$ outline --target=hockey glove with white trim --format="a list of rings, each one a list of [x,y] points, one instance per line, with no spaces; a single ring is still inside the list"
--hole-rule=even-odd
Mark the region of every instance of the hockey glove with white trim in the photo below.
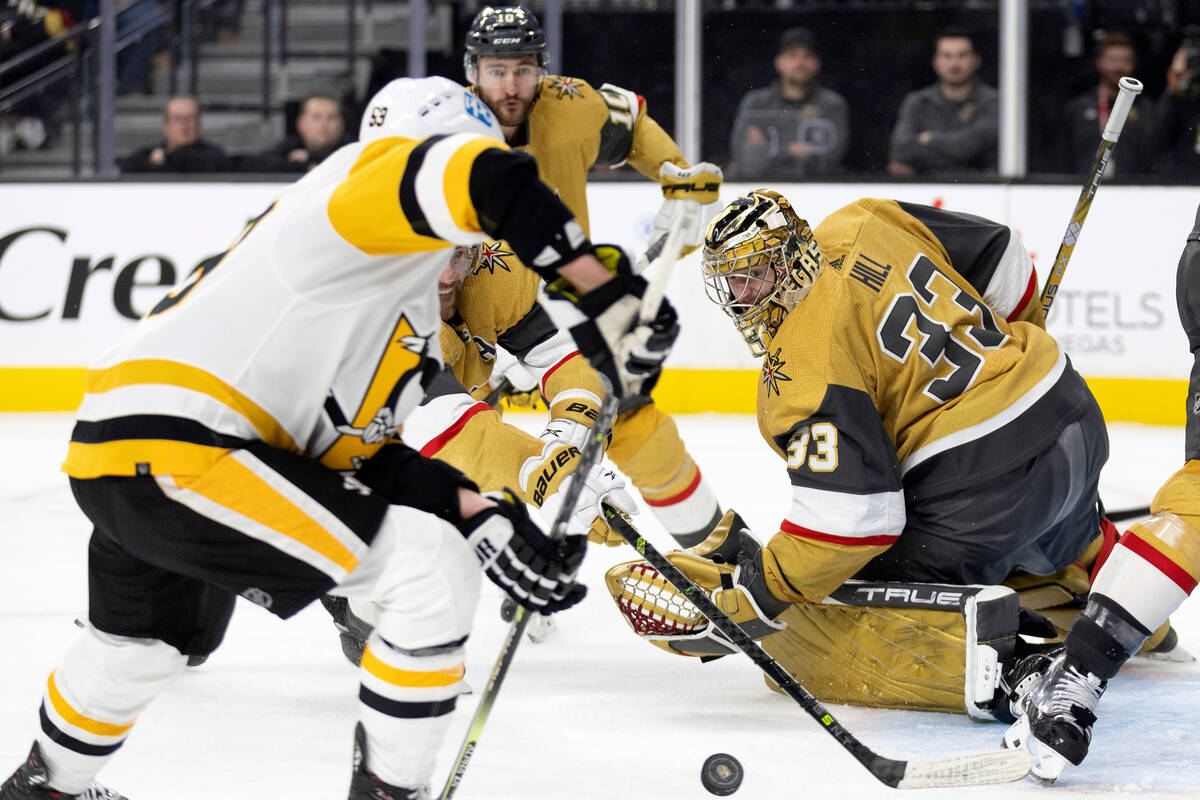
[[[492,390],[498,390],[499,397],[507,400],[510,405],[533,409],[538,408],[541,397],[540,387],[536,378],[522,365],[520,361],[499,346],[496,350],[496,362],[488,382]]]
[[[668,234],[678,218],[682,217],[687,204],[699,205],[700,213],[692,215],[689,223],[682,232],[683,249],[680,255],[686,255],[699,247],[708,224],[720,209],[718,198],[724,175],[719,166],[706,162],[701,162],[687,168],[681,168],[670,162],[664,162],[660,167],[659,178],[665,200],[653,220],[646,258],[646,262],[653,261],[660,254]]]
[[[474,551],[489,579],[517,602],[531,610],[549,614],[569,608],[582,600],[587,588],[575,581],[586,547],[586,537],[571,534],[559,541],[552,540],[530,519],[524,505],[510,489],[500,493],[487,495],[497,503],[464,521],[458,527]]]
[[[679,332],[676,311],[664,297],[654,319],[648,323],[639,322],[640,300],[646,289],[646,280],[636,276],[618,276],[582,296],[577,307],[588,319],[569,329],[580,351],[594,368],[608,379],[618,397],[648,395],[659,378],[662,366]]]
[[[597,464],[589,471],[571,514],[571,528],[585,530],[589,541],[614,547],[624,543],[624,539],[608,526],[601,508],[601,502],[606,501],[628,515],[637,514],[636,502],[625,489],[625,480],[611,468],[603,464]],[[563,499],[571,483],[579,476],[574,472],[562,482],[558,491],[548,497],[541,509],[543,520],[554,520],[557,516]]]

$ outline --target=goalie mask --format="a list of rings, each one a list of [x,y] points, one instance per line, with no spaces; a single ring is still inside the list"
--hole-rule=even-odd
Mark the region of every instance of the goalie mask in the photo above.
[[[466,35],[464,62],[464,70],[469,82],[476,85],[478,79],[477,66],[479,57],[513,58],[527,55],[536,55],[538,68],[544,74],[548,65],[545,32],[535,15],[522,5],[507,6],[485,6],[475,17]]]
[[[787,199],[774,191],[758,189],[736,199],[713,219],[705,233],[702,262],[707,295],[728,314],[755,356],[763,356],[785,316],[808,294],[822,267],[822,256],[808,223],[796,215]]]

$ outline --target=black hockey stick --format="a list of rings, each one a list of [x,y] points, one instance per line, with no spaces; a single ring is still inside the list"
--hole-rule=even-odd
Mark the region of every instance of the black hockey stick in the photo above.
[[[446,800],[454,795],[470,762],[498,693],[526,628],[532,612],[519,604],[497,660],[489,677],[451,772],[439,798]],[[610,390],[606,396],[597,419],[581,452],[575,472],[576,480],[572,480],[566,488],[563,500],[549,534],[551,539],[559,539],[564,536],[575,505],[584,486],[584,478],[603,457],[604,442],[615,418],[618,400]]]
[[[1120,522],[1150,516],[1151,510],[1149,506],[1141,507],[1105,512],[1108,519],[1113,522]]]
[[[1133,102],[1143,88],[1142,82],[1130,77],[1122,77],[1119,81],[1119,93],[1113,104],[1101,141],[1069,223],[1056,255],[1053,267],[1040,296],[1044,315],[1048,315],[1072,253],[1107,165],[1112,149],[1118,140]]]
[[[908,789],[993,784],[1019,780],[1027,775],[1031,766],[1031,759],[1025,751],[1005,749],[914,760],[896,760],[879,755],[861,742],[828,712],[822,704],[769,655],[685,575],[639,534],[632,524],[621,512],[606,502],[602,504],[608,524],[632,546],[722,633],[747,656],[881,782],[893,788]]]

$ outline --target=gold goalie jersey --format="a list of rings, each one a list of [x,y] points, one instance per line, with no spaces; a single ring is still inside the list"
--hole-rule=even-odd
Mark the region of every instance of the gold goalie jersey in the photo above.
[[[758,390],[758,418],[761,434],[786,461],[793,490],[792,505],[771,545],[791,583],[810,600],[819,600],[893,543],[904,530],[906,503],[985,483],[1024,462],[1051,441],[1087,401],[1087,389],[1050,336],[1039,325],[1040,313],[1013,262],[1001,225],[888,200],[863,199],[833,213],[814,232],[826,263],[808,296],[784,319],[764,358]],[[955,269],[953,253],[970,251],[974,260],[960,264],[971,280]],[[981,298],[986,289],[999,298],[1004,317]]]
[[[486,172],[508,168],[503,180],[515,182],[512,153],[493,139],[458,133],[421,140],[390,138],[345,146],[281,194],[268,210],[251,222],[222,259],[165,298],[87,372],[85,394],[64,468],[71,476],[199,474],[230,449],[254,440],[317,458],[333,469],[348,469],[389,441],[423,394],[423,378],[438,361],[440,318],[435,283],[449,259],[450,243],[473,244],[483,240],[484,204],[501,192]],[[536,185],[531,164],[525,166],[529,182]]]

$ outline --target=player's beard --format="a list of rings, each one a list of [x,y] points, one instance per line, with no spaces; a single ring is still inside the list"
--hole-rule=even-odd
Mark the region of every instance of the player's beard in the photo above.
[[[524,99],[518,95],[495,98],[484,97],[485,102],[495,115],[502,126],[511,127],[517,127],[524,123],[528,116],[533,104],[537,98],[536,94],[528,99]]]

